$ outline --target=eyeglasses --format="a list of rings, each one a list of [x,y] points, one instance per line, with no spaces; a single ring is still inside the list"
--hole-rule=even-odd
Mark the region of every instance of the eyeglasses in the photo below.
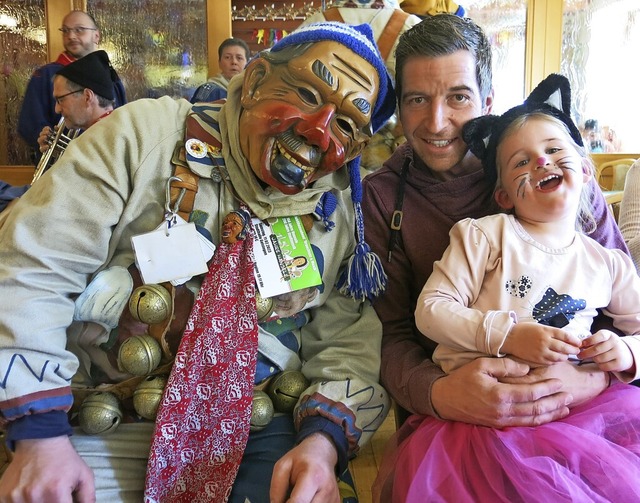
[[[67,97],[74,94],[79,93],[84,91],[84,87],[83,89],[81,89],[70,92],[58,97],[54,97],[54,99],[59,106],[63,100]]]
[[[63,33],[62,34],[66,36],[70,34],[81,35],[82,35],[87,31],[97,31],[97,28],[84,27],[80,26],[81,27],[77,27],[71,28],[65,27],[59,28],[59,31]]]

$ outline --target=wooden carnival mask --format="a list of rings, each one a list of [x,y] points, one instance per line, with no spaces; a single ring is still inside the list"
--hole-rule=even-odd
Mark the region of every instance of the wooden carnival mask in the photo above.
[[[265,183],[286,194],[297,194],[315,180],[336,170],[360,154],[372,134],[371,122],[380,85],[378,72],[372,64],[343,44],[330,40],[326,40],[303,46],[297,45],[252,61],[246,68],[241,101],[243,109],[240,119],[240,136],[241,148],[256,176]]]

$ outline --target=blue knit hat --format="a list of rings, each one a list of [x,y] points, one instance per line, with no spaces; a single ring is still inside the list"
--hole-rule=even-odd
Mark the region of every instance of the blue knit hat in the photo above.
[[[335,41],[347,47],[364,59],[374,67],[379,77],[379,90],[371,121],[373,132],[379,130],[387,121],[395,111],[396,104],[392,81],[376,45],[371,27],[367,24],[363,24],[354,26],[335,22],[323,22],[306,25],[300,28],[278,41],[269,51],[277,52],[289,46],[326,41]]]
[[[271,48],[271,52],[277,52],[290,46],[327,41],[335,41],[350,49],[374,67],[379,77],[379,89],[371,120],[372,132],[378,131],[395,112],[396,102],[392,81],[376,45],[371,27],[367,23],[355,26],[333,22],[323,22],[303,26],[279,41]],[[367,299],[372,300],[383,292],[387,279],[379,257],[371,251],[364,238],[364,222],[361,208],[362,192],[360,173],[360,156],[347,163],[350,178],[351,196],[354,205],[357,243],[355,251],[336,286],[344,294],[361,301]]]

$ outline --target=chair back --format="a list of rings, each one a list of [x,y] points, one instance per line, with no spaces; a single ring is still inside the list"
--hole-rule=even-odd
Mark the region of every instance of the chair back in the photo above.
[[[616,221],[618,220],[620,202],[622,201],[624,194],[624,188],[626,176],[630,168],[637,160],[633,158],[621,158],[601,163],[597,168],[596,173],[596,179],[603,192],[606,202]]]
[[[627,172],[637,159],[631,158],[621,158],[602,163],[597,167],[596,174],[596,179],[603,191],[622,191],[624,188],[624,184]]]

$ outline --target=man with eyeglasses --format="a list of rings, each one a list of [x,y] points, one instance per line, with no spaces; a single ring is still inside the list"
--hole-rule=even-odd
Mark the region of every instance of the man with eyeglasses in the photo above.
[[[111,64],[107,54],[104,50],[98,50],[60,69],[53,78],[53,96],[56,112],[60,113],[65,120],[65,128],[84,130],[112,112],[115,104],[114,84],[120,80]],[[44,154],[50,146],[48,140],[53,130],[50,126],[45,126],[38,137],[39,151]]]
[[[86,12],[75,10],[65,16],[60,30],[63,37],[64,52],[60,54],[56,61],[47,64],[39,68],[33,73],[26,90],[18,124],[18,132],[22,137],[35,151],[35,162],[39,157],[41,150],[37,139],[45,126],[52,127],[58,123],[61,116],[54,97],[54,90],[53,77],[58,71],[77,60],[97,50],[97,46],[100,41],[100,32],[93,18]],[[124,87],[118,78],[113,84],[115,108],[127,102]]]
[[[76,130],[85,130],[103,118],[109,115],[114,110],[116,94],[114,90],[115,84],[120,82],[118,75],[111,65],[107,53],[103,50],[97,50],[61,68],[53,77],[53,98],[56,113],[60,113],[65,118],[65,127]],[[5,210],[29,189],[31,185],[13,186],[0,180],[0,213]],[[49,139],[54,130],[49,126],[45,126],[37,139],[39,152],[43,154],[50,148]]]

